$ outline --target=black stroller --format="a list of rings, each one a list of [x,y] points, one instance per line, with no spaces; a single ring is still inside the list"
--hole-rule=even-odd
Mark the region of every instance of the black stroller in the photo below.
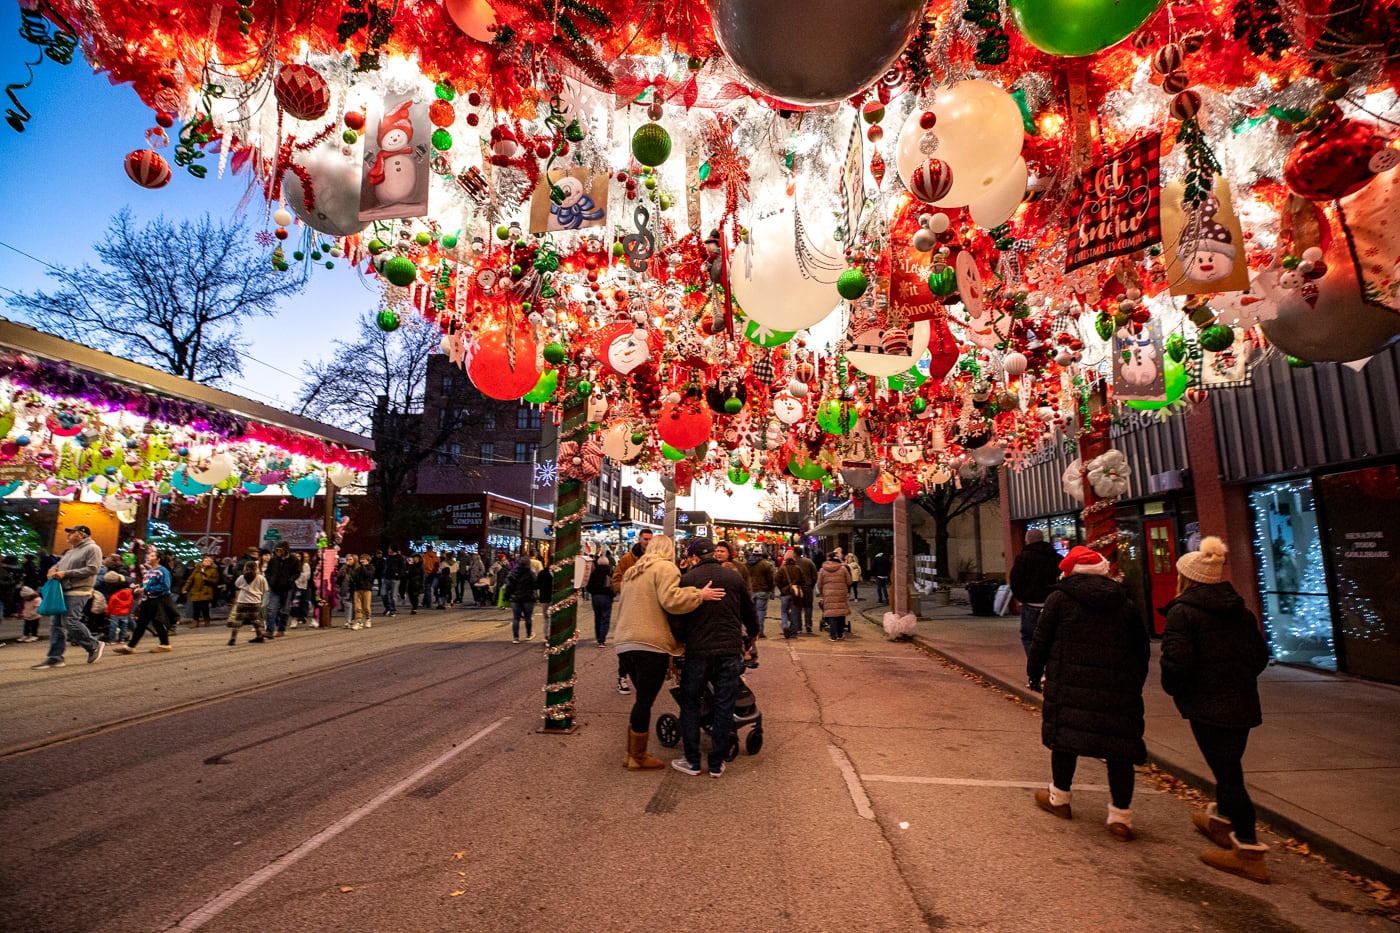
[[[758,710],[755,696],[741,676],[736,692],[731,745],[725,756],[726,761],[732,761],[738,756],[741,730],[748,729],[744,741],[744,749],[748,755],[757,755],[761,749],[763,742],[762,713]],[[681,742],[681,736],[678,716],[668,712],[657,717],[655,729],[658,740],[666,748],[674,748]],[[713,715],[713,693],[708,684],[701,698],[700,723],[702,731],[707,734],[712,733]],[[669,691],[679,705],[681,697],[681,689],[678,684]]]

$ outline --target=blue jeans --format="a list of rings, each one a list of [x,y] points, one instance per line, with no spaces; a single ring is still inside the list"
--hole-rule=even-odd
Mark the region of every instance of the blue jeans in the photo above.
[[[758,623],[760,636],[765,635],[765,624],[767,609],[770,597],[770,592],[756,592],[752,594],[753,603]]]
[[[595,638],[600,645],[605,643],[610,629],[611,615],[614,597],[610,592],[605,594],[591,594],[591,603],[594,615]]]
[[[380,592],[386,616],[387,614],[396,614],[396,604],[395,593],[396,581],[388,578],[386,578],[380,581]]]
[[[1020,639],[1026,654],[1029,655],[1033,642],[1034,634],[1043,606],[1032,606],[1022,602],[1020,630]]]
[[[291,591],[279,592],[269,591],[267,595],[265,625],[266,633],[270,635],[276,631],[286,631],[287,625],[287,613],[291,603]]]
[[[108,635],[107,642],[112,643],[125,643],[132,629],[130,614],[121,616],[115,616],[109,615]]]
[[[524,619],[526,638],[532,637],[533,612],[536,604],[532,601],[512,600],[512,639],[518,639],[520,634],[520,621]]]
[[[54,661],[63,659],[69,635],[72,635],[80,646],[89,651],[93,650],[99,643],[82,621],[85,606],[91,597],[65,594],[66,612],[62,615],[51,616],[51,625],[47,660]]]
[[[796,597],[784,594],[781,598],[780,610],[782,629],[786,636],[795,636],[802,630],[801,602]]]
[[[707,682],[713,689],[711,744],[708,769],[713,773],[721,772],[734,731],[733,722],[736,693],[743,667],[743,659],[737,656],[686,657],[682,667],[680,709],[680,726],[686,760],[697,769],[701,765],[700,742],[701,701]]]
[[[881,604],[888,603],[888,587],[889,577],[878,576],[873,578],[876,586],[876,601]]]

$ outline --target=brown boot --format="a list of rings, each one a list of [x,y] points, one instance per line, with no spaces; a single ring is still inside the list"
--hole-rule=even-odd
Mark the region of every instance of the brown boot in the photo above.
[[[1216,869],[1240,876],[1259,883],[1266,884],[1270,883],[1270,877],[1265,858],[1268,847],[1261,844],[1242,844],[1232,832],[1230,836],[1232,847],[1228,850],[1213,848],[1203,850],[1200,854],[1200,859],[1206,864]]]
[[[1072,819],[1071,793],[1058,790],[1052,786],[1048,789],[1042,789],[1035,792],[1034,798],[1037,805],[1042,809],[1062,819]]]
[[[1192,814],[1191,819],[1196,828],[1216,845],[1225,849],[1232,848],[1231,838],[1232,826],[1231,822],[1218,815],[1216,804],[1212,802],[1204,812],[1196,812]]]
[[[664,762],[648,754],[647,749],[649,737],[649,733],[645,732],[640,733],[631,731],[629,726],[628,735],[628,752],[625,764],[629,770],[650,770],[664,768]]]

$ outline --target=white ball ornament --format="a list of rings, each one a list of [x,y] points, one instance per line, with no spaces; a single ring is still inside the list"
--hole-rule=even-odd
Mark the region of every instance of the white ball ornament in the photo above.
[[[291,224],[294,216],[285,208],[278,208],[273,215],[273,220],[278,226],[285,227]]]
[[[1002,361],[1003,369],[1007,375],[1013,377],[1021,375],[1027,370],[1029,362],[1026,356],[1019,352],[1014,351],[1006,354]]]
[[[946,232],[950,228],[951,222],[947,214],[941,212],[932,215],[926,226],[935,234],[941,234]]]
[[[1314,264],[1322,260],[1324,255],[1322,249],[1316,246],[1305,249],[1301,255],[1301,259]]]

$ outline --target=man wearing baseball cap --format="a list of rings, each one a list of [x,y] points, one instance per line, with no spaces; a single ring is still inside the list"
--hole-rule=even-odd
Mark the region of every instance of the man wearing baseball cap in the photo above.
[[[103,557],[100,547],[92,540],[90,528],[83,524],[64,529],[70,547],[48,571],[48,578],[60,580],[66,605],[66,613],[52,616],[48,655],[44,661],[34,666],[33,670],[51,670],[65,665],[64,654],[69,636],[88,653],[88,664],[94,663],[102,656],[103,646],[81,620],[85,606],[92,596],[97,575],[101,570]]]

